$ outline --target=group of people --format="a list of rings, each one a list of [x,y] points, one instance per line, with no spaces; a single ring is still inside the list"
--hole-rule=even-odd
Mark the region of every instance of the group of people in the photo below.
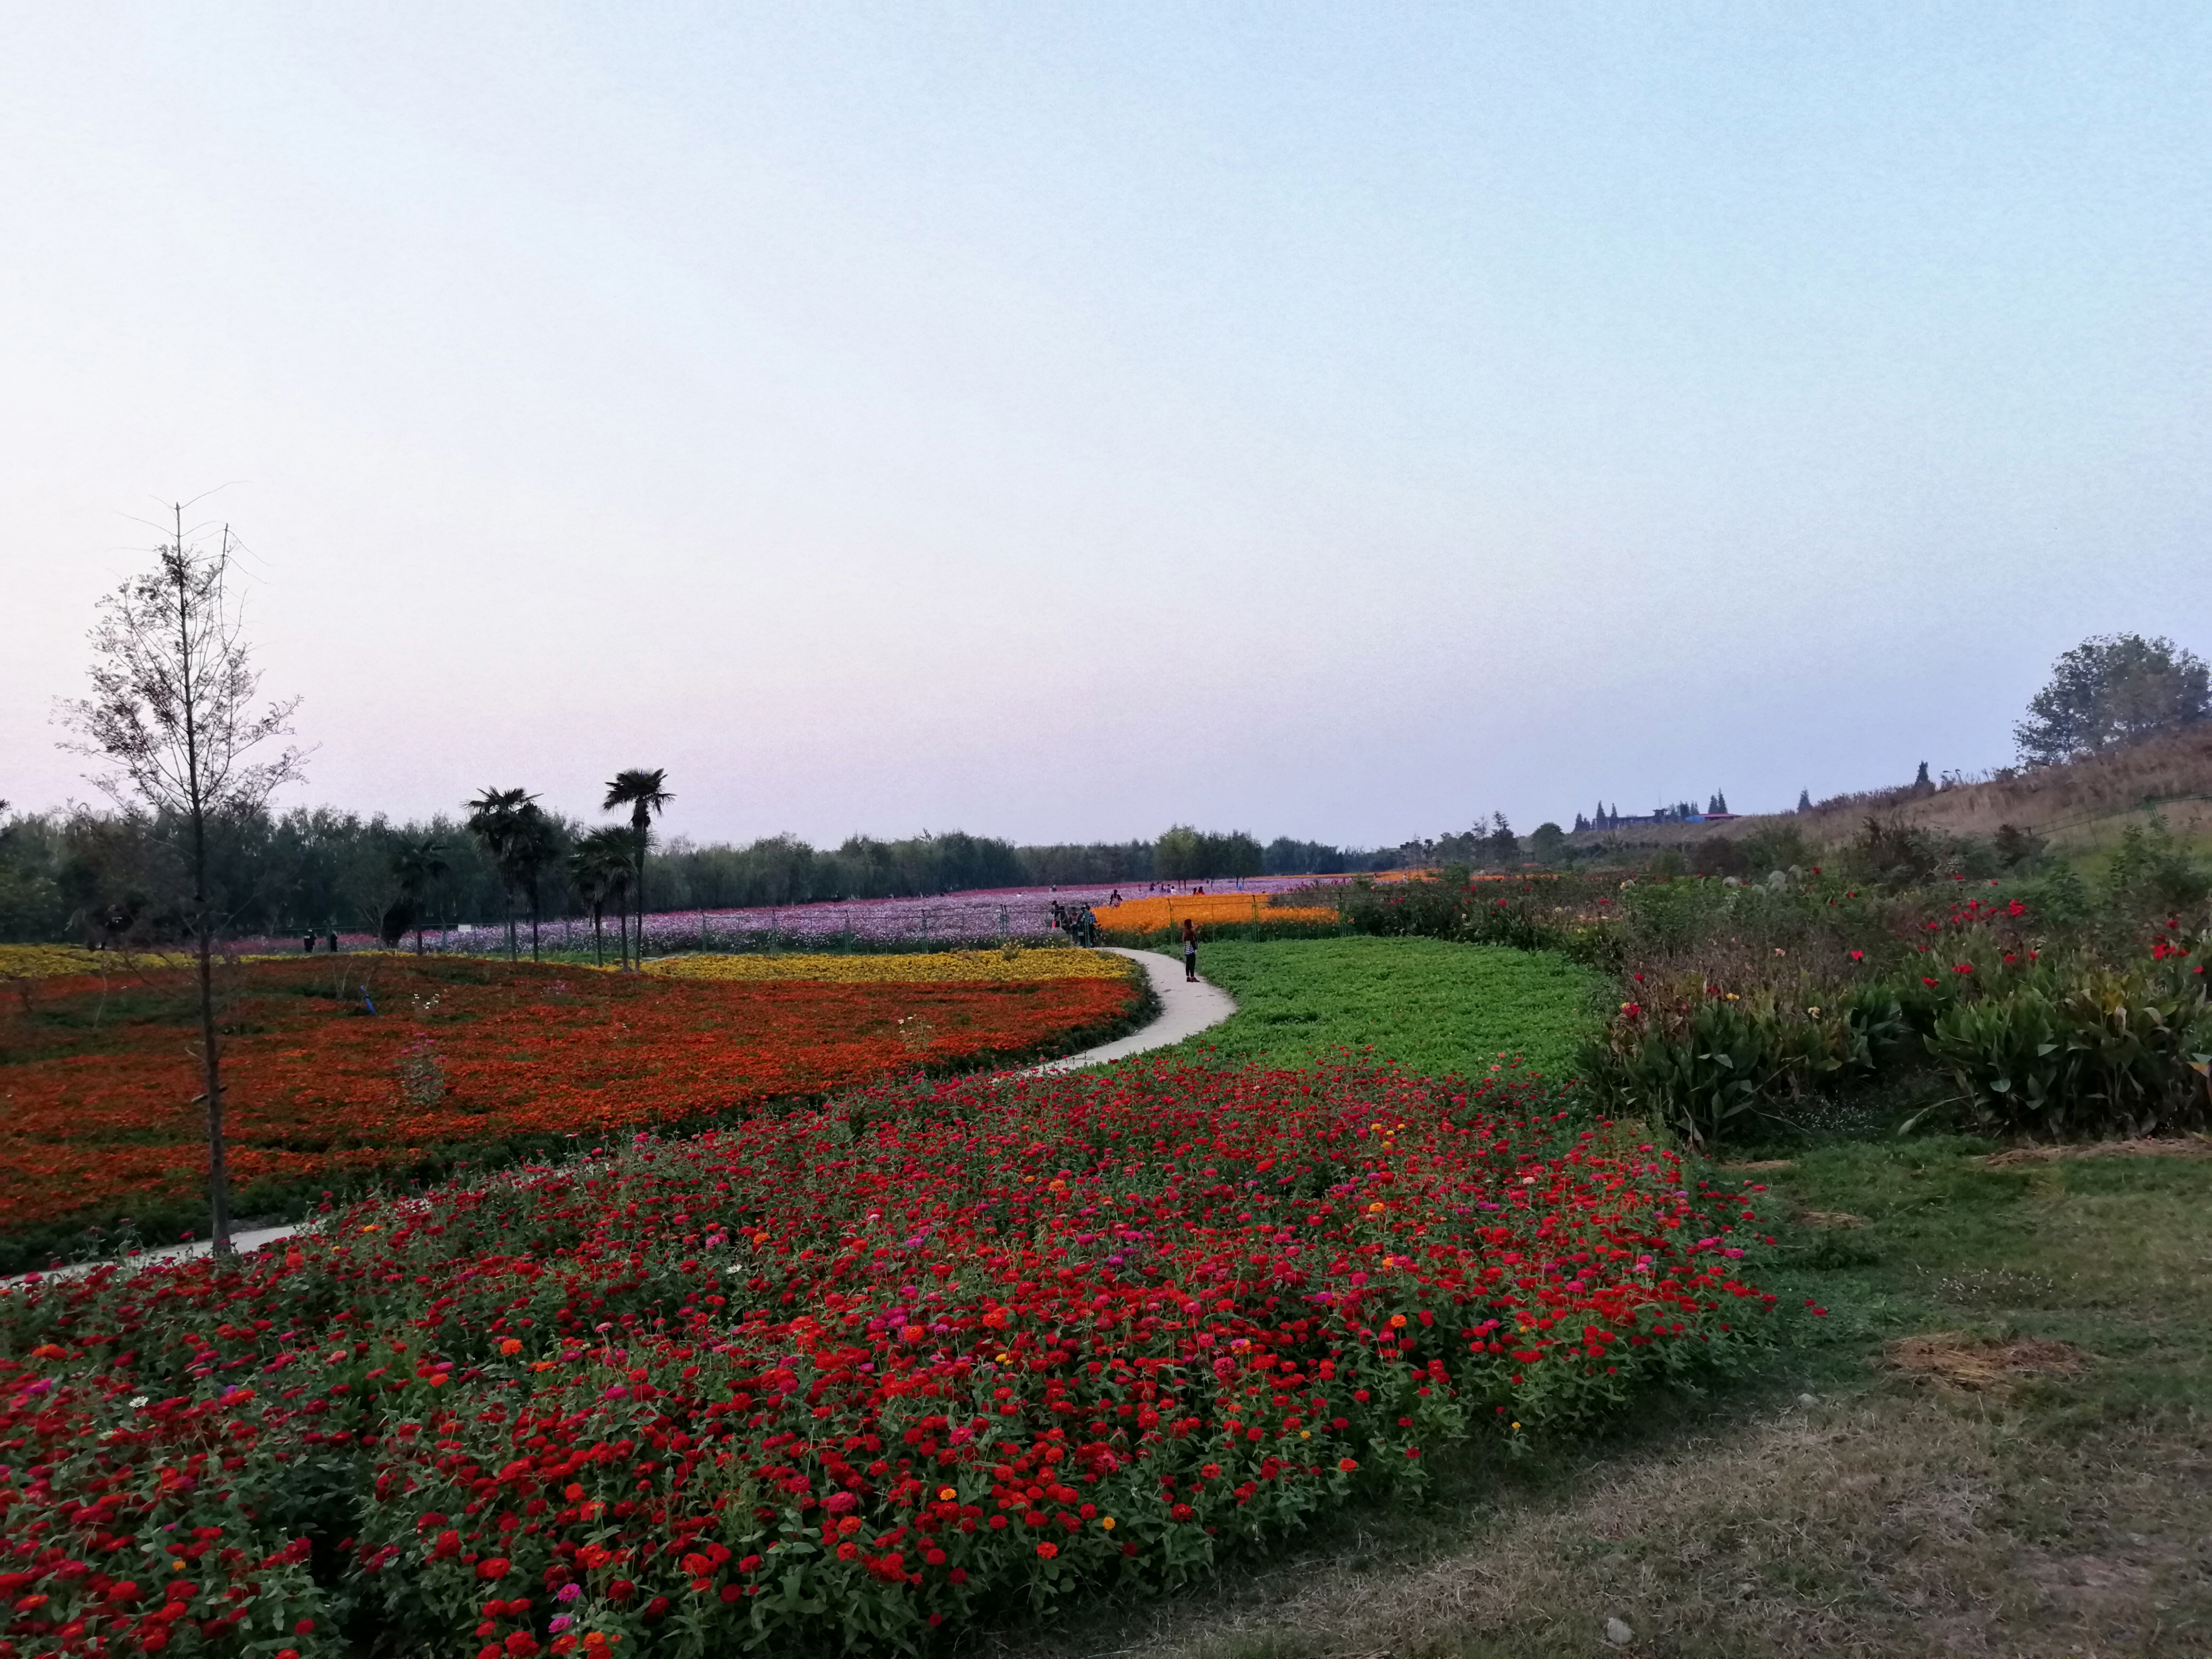
[[[1066,933],[1073,943],[1081,945],[1092,946],[1097,944],[1099,928],[1095,913],[1089,904],[1066,905],[1054,899],[1050,905],[1054,927]]]
[[[1096,946],[1100,927],[1094,911],[1089,904],[1067,905],[1055,898],[1049,902],[1054,927],[1064,933],[1076,945]],[[1187,982],[1197,982],[1196,967],[1198,933],[1193,920],[1183,919],[1181,937]],[[1121,902],[1117,887],[1107,900],[1109,908]]]

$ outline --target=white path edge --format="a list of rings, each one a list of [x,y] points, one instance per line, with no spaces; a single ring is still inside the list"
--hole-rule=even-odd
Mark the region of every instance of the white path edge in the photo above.
[[[1177,963],[1158,952],[1118,947],[1101,947],[1138,963],[1146,974],[1163,1007],[1160,1015],[1139,1030],[1116,1041],[1024,1070],[1023,1075],[1050,1074],[1100,1064],[1174,1044],[1225,1021],[1237,1011],[1237,1003],[1228,993],[1202,979],[1192,983],[1185,980]]]
[[[1015,1075],[1045,1075],[1080,1069],[1171,1045],[1225,1021],[1237,1008],[1230,994],[1206,981],[1186,981],[1175,961],[1157,952],[1118,947],[1100,947],[1138,963],[1147,975],[1162,1006],[1162,1012],[1145,1026],[1121,1039],[1018,1072]],[[150,1249],[125,1259],[124,1266],[137,1267],[205,1255],[212,1247],[207,1240]],[[241,1255],[314,1228],[308,1222],[234,1232],[233,1245]],[[106,1263],[82,1262],[0,1280],[0,1291],[29,1282],[44,1282],[82,1275]]]

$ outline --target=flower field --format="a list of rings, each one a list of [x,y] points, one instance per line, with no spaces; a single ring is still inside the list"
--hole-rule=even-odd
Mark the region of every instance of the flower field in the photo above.
[[[771,1099],[817,1096],[898,1072],[959,1067],[1069,1048],[1120,1029],[1141,994],[1115,959],[1059,951],[1036,954],[1114,967],[1048,978],[716,981],[404,955],[301,958],[228,965],[222,974],[230,1161],[240,1211],[374,1178],[436,1175],[463,1154],[481,1158],[709,1118]],[[0,1243],[23,1250],[68,1227],[132,1217],[143,1227],[189,1223],[201,1204],[206,1170],[191,975],[185,969],[21,981],[3,1014],[6,1066],[0,1069]]]
[[[1128,971],[1121,960],[1087,950],[1044,947],[1012,950],[880,954],[807,953],[744,954],[690,953],[647,960],[644,972],[677,979],[746,981],[797,980],[849,983],[975,982],[1006,983],[1079,978],[1120,979]]]
[[[1334,923],[1339,914],[1332,906],[1271,906],[1265,893],[1229,892],[1151,896],[1126,900],[1121,905],[1097,910],[1102,931],[1111,935],[1138,936],[1179,929],[1186,920],[1193,921],[1202,930],[1218,925],[1293,922]]]
[[[102,954],[75,946],[41,945],[0,945],[0,979],[37,978],[97,971],[103,966]]]
[[[916,897],[842,900],[776,907],[693,908],[652,913],[645,918],[646,955],[753,946],[771,939],[831,942],[871,951],[898,946],[990,945],[1006,939],[1048,943],[1057,938],[1050,906],[1091,904],[1104,917],[1112,884],[974,890]],[[431,947],[468,955],[504,948],[504,930],[494,921],[477,921],[466,932],[428,933],[425,942]],[[550,918],[542,924],[541,942],[546,949],[591,950],[591,932],[587,919]],[[1243,898],[1258,896],[1265,916],[1268,895],[1313,884],[1310,877],[1243,878]],[[297,954],[297,939],[243,940],[240,948],[275,954]],[[341,935],[349,951],[374,946],[370,935],[352,932]],[[1124,883],[1119,890],[1133,902],[1141,885]],[[520,927],[525,950],[528,946],[527,919]]]
[[[0,1659],[168,1651],[309,1659],[345,1654],[372,1632],[398,1650],[501,1656],[909,1649],[1104,1589],[1171,1589],[1354,1494],[1419,1486],[1425,1456],[1468,1436],[1524,1437],[1598,1419],[1661,1379],[1727,1365],[1775,1304],[1745,1277],[1765,1238],[1759,1190],[1694,1182],[1671,1153],[1553,1115],[1551,1097],[1499,1084],[1441,1085],[1389,1071],[1199,1072],[1161,1066],[1098,1074],[887,1085],[824,1107],[752,1115],[680,1143],[640,1135],[619,1151],[346,1212],[279,1250],[36,1285],[0,1298]]]
[[[145,969],[180,968],[194,963],[191,951],[180,945],[165,951],[137,952],[99,952],[76,946],[46,945],[0,945],[0,981],[27,978],[34,979],[85,974],[133,974]],[[260,957],[231,958],[236,960],[260,960]]]

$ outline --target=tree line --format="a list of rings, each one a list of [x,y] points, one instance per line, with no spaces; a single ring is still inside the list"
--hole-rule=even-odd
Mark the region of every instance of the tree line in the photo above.
[[[789,906],[834,899],[914,896],[995,887],[1152,883],[1393,867],[1401,858],[1280,838],[1263,848],[1254,836],[1174,827],[1152,841],[1027,846],[958,831],[890,839],[857,835],[830,848],[786,834],[734,845],[647,834],[641,884],[635,823],[596,825],[541,806],[524,790],[486,790],[454,813],[403,820],[328,807],[239,810],[206,825],[207,900],[226,935],[276,939],[337,931],[401,938],[421,927],[514,925],[518,949],[526,954],[532,920],[634,919],[639,912]],[[0,823],[0,938],[15,940],[185,938],[191,908],[177,854],[184,831],[170,813],[81,810],[18,814]]]

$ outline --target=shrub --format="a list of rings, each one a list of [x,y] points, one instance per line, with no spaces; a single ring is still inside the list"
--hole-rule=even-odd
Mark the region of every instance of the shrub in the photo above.
[[[1718,835],[1709,835],[1698,842],[1692,851],[1689,862],[1692,872],[1702,876],[1742,875],[1750,866],[1747,851],[1740,842]]]
[[[1816,1086],[1872,1076],[1913,1036],[1898,998],[1884,986],[1866,986],[1850,992],[1836,1006],[1795,1005],[1771,988],[1753,994],[1692,993],[1654,1009],[1632,1000],[1604,1037],[1585,1048],[1581,1073],[1611,1109],[1644,1113],[1668,1125],[1695,1146],[1709,1147],[1739,1137],[1759,1118]]]
[[[2202,988],[2175,989],[2145,974],[2122,975],[2094,969],[1955,1006],[1937,1018],[1928,1048],[1959,1085],[1962,1100],[1984,1125],[2006,1131],[2059,1138],[2141,1133],[2203,1117],[2204,1103],[2191,1062],[2212,1042],[2212,1024]]]
[[[2106,884],[2110,904],[2124,916],[2161,915],[2199,905],[2212,890],[2212,881],[2176,840],[2161,816],[2154,815],[2148,824],[2128,826],[2106,871]]]

